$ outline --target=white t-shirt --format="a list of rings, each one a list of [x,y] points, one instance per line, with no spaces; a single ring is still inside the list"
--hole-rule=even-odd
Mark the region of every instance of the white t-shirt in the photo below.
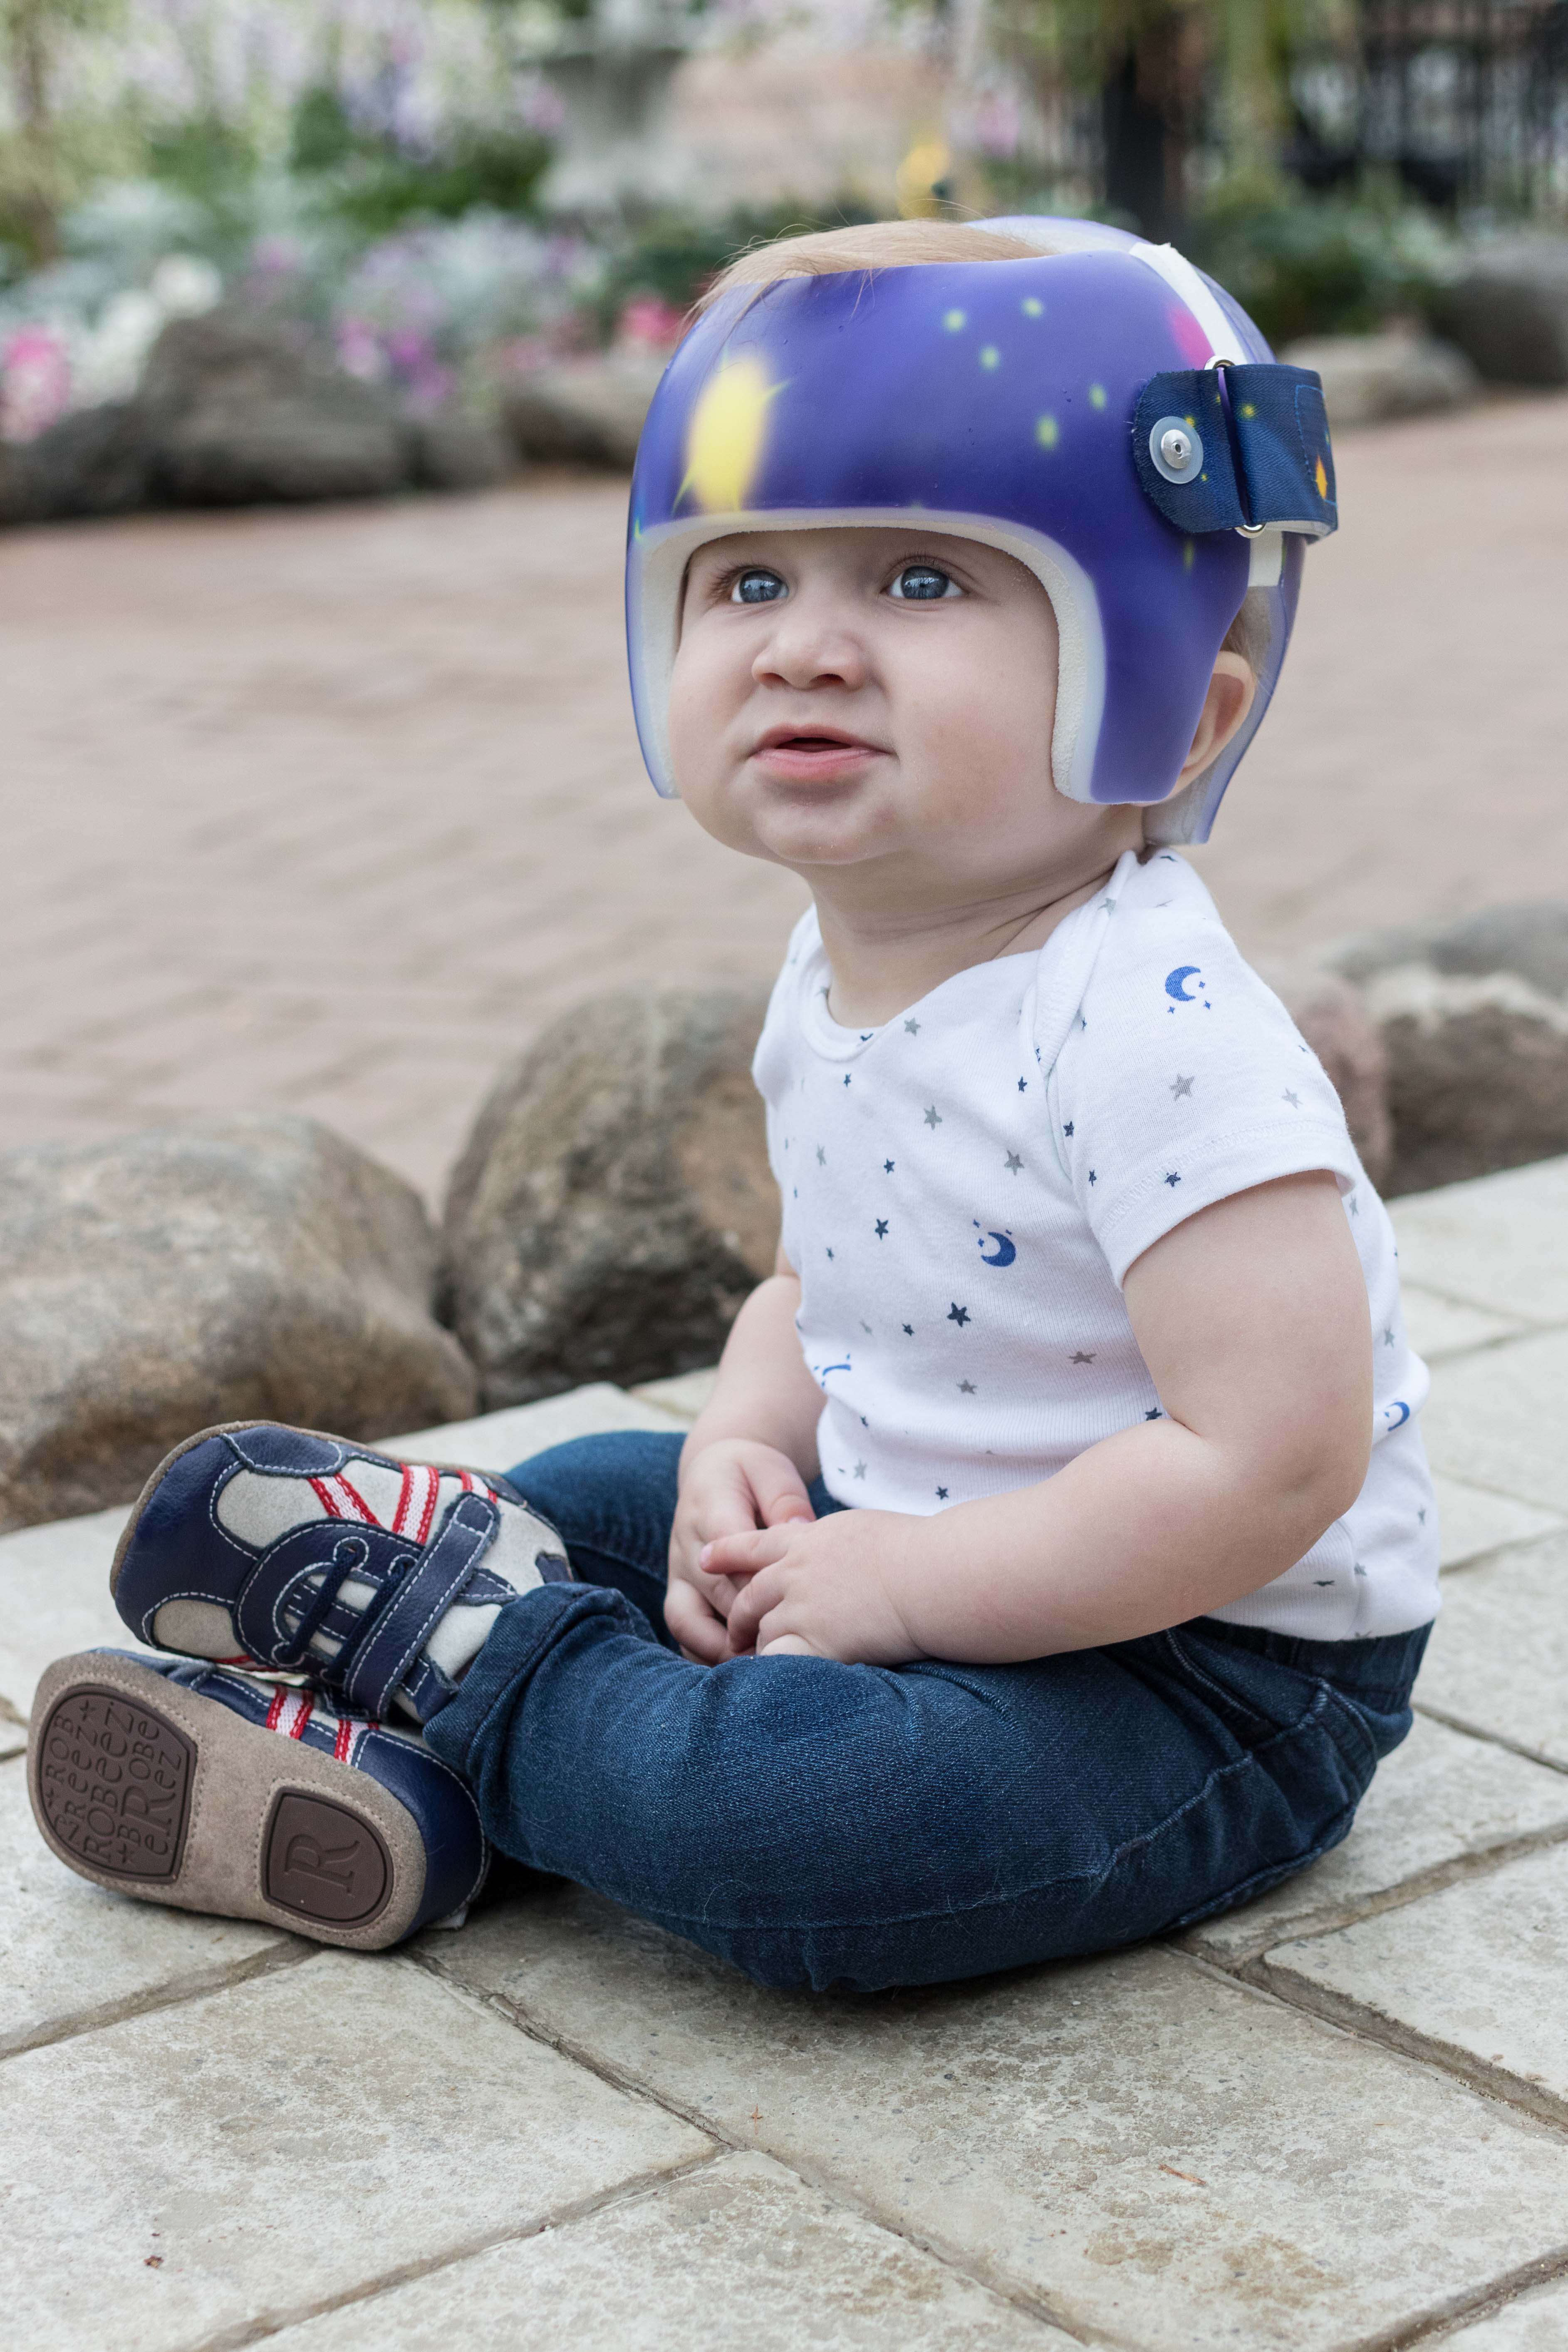
[[[1096,1441],[1163,1411],[1134,1339],[1120,1286],[1132,1261],[1204,1205],[1284,1175],[1325,1168],[1336,1175],[1367,1284],[1375,1368],[1374,1446],[1361,1496],[1302,1560],[1251,1595],[1212,1612],[1228,1621],[1327,1641],[1395,1633],[1427,1622],[1436,1610],[1437,1517],[1417,1421],[1429,1375],[1405,1339],[1391,1222],[1358,1162],[1335,1090],[1279,1001],[1239,956],[1202,883],[1182,857],[1125,855],[1103,895],[1065,919],[1041,949],[965,969],[882,1027],[847,1031],[827,1012],[830,976],[814,910],[796,926],[753,1062],[783,1203],[783,1247],[802,1278],[802,1349],[826,1399],[817,1438],[825,1484],[843,1504],[921,1514],[1047,1479]]]

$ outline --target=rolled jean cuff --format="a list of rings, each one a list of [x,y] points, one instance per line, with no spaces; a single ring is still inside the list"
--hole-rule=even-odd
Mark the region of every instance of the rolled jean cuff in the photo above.
[[[433,1751],[479,1788],[482,1768],[482,1749],[504,1753],[505,1740],[493,1744],[498,1717],[509,1715],[523,1703],[534,1670],[550,1649],[574,1623],[592,1616],[609,1616],[624,1633],[647,1640],[657,1639],[646,1617],[630,1602],[606,1587],[552,1582],[535,1588],[502,1607],[482,1647],[452,1699],[425,1727],[425,1739]]]

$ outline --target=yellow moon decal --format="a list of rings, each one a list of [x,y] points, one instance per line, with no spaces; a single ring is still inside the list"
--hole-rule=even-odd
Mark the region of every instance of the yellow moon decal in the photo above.
[[[688,438],[688,467],[681,495],[689,490],[700,506],[712,513],[742,509],[763,448],[767,408],[783,386],[770,383],[759,360],[747,358],[721,365],[703,389],[693,410]]]

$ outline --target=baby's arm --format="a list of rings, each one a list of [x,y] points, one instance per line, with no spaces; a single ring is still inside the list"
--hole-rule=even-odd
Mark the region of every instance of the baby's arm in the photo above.
[[[750,1645],[892,1664],[923,1656],[996,1664],[1131,1639],[1195,1617],[1258,1589],[1300,1558],[1358,1496],[1369,1461],[1373,1393],[1371,1334],[1365,1286],[1332,1176],[1323,1171],[1283,1179],[1215,1203],[1170,1232],[1130,1268],[1123,1290],[1132,1327],[1166,1416],[1122,1432],[1088,1449],[1049,1482],[924,1517],[861,1511],[716,1542],[702,1560],[710,1575],[754,1572],[729,1614],[731,1654]]]
[[[800,1283],[780,1248],[775,1275],[754,1290],[738,1315],[722,1355],[716,1391],[686,1439],[681,1454],[679,1504],[672,1529],[665,1614],[670,1632],[690,1656],[710,1664],[731,1654],[724,1619],[738,1590],[724,1575],[706,1573],[699,1562],[703,1547],[717,1538],[814,1518],[805,1483],[816,1473],[816,1427],[823,1399],[804,1361],[795,1320],[800,1303]]]

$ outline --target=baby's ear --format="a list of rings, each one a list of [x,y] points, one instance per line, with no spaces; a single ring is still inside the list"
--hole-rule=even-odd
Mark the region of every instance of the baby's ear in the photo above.
[[[1247,718],[1257,693],[1257,677],[1250,665],[1241,653],[1226,648],[1217,656],[1190,751],[1177,778],[1177,791],[1206,770],[1234,738]]]

